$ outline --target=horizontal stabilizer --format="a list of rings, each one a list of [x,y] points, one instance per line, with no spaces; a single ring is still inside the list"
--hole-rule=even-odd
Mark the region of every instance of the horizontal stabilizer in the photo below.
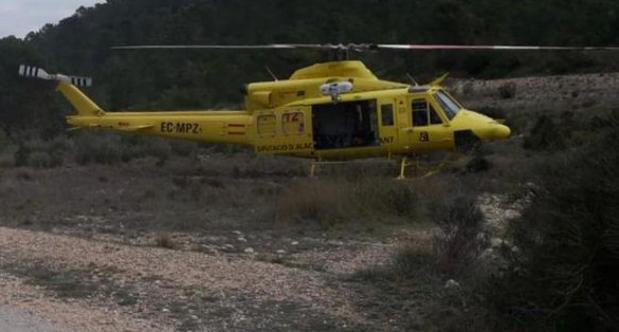
[[[30,78],[35,78],[45,80],[49,80],[63,82],[74,85],[80,87],[88,87],[92,86],[92,78],[88,77],[70,76],[65,75],[61,74],[51,74],[47,73],[44,69],[36,67],[24,65],[20,65],[19,70],[19,75],[23,77]]]
[[[155,126],[151,124],[146,124],[144,125],[136,125],[124,127],[119,127],[113,128],[121,131],[134,132],[135,132],[152,128]]]
[[[74,131],[86,128],[95,129],[97,128],[102,129],[112,129],[125,132],[136,132],[148,129],[154,128],[154,125],[150,124],[139,125],[125,126],[106,126],[96,123],[91,123],[87,124],[83,124],[78,127],[74,127],[67,130],[70,131]]]

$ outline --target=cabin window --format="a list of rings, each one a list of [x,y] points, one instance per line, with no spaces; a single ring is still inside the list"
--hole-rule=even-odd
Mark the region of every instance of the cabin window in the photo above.
[[[283,133],[287,135],[296,135],[303,134],[305,130],[305,120],[304,113],[300,112],[291,112],[282,114],[282,125]]]
[[[267,114],[263,115],[259,115],[257,118],[257,123],[258,133],[261,135],[275,135],[276,131],[276,116],[273,114]]]
[[[382,126],[393,126],[394,124],[394,113],[393,106],[392,104],[388,104],[386,105],[382,105],[381,108],[381,120]]]
[[[378,113],[376,100],[363,100],[359,101],[345,102],[314,105],[312,109],[313,134],[315,147],[320,150],[375,146],[379,146],[378,133]]]
[[[428,104],[425,99],[419,99],[413,101],[412,106],[413,126],[426,126],[429,124],[428,113]]]

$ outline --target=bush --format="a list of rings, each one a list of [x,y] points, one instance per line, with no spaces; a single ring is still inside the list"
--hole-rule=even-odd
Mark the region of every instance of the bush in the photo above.
[[[15,166],[15,152],[17,147],[13,144],[9,138],[4,134],[4,131],[0,130],[0,168],[9,168]]]
[[[172,154],[172,149],[170,144],[170,140],[154,137],[135,136],[120,136],[120,144],[122,156],[121,159],[126,162],[136,158],[153,157],[157,159],[159,164],[161,165],[167,161]]]
[[[476,109],[477,112],[485,115],[491,118],[496,119],[505,119],[506,117],[506,113],[503,109],[499,108],[491,107],[482,107],[478,109]]]
[[[619,248],[619,168],[619,149],[613,148],[619,139],[619,118],[616,114],[609,120],[610,125],[604,137],[578,153],[558,160],[539,171],[541,175],[536,195],[520,220],[513,223],[512,230],[515,245],[521,250],[507,253],[510,265],[503,277],[497,277],[495,284],[488,296],[502,313],[509,315],[515,321],[522,321],[529,330],[535,326],[541,329],[607,331],[619,329]]]
[[[285,191],[279,198],[277,215],[279,219],[303,219],[316,220],[325,225],[336,222],[346,215],[348,211],[355,208],[349,205],[351,203],[347,196],[351,194],[349,190],[345,190],[337,183],[306,182],[304,183],[298,183]]]
[[[577,113],[569,111],[547,115],[539,116],[530,132],[525,136],[523,147],[527,149],[542,151],[557,151],[582,146],[599,139],[601,134],[611,126],[608,113],[598,110],[594,110],[587,112],[583,112]]]
[[[467,173],[476,173],[485,172],[489,170],[492,166],[491,162],[480,153],[478,151],[471,159],[465,166],[465,170],[463,170]]]
[[[49,168],[58,167],[63,165],[66,153],[71,149],[71,143],[62,137],[58,137],[49,141],[33,140],[21,142],[14,154],[15,165],[19,167],[26,166],[40,168]]]
[[[158,235],[157,235],[155,239],[155,245],[158,247],[168,249],[176,249],[177,245],[173,239],[170,234],[167,234],[163,233]]]
[[[123,156],[125,157],[129,156],[123,152],[127,151],[122,144],[119,137],[114,135],[107,135],[91,133],[83,133],[75,138],[75,160],[78,164],[83,165],[92,163],[107,164],[113,164],[124,161]]]
[[[199,148],[198,144],[194,142],[172,140],[174,141],[170,141],[170,147],[172,152],[176,155],[184,157],[188,157],[195,153],[199,150]]]
[[[432,220],[440,227],[440,232],[435,235],[434,248],[437,259],[437,264],[440,271],[451,276],[467,274],[477,262],[478,257],[487,246],[487,237],[484,230],[485,220],[474,196],[460,193],[448,196],[432,205],[431,210]]]
[[[517,89],[516,83],[511,82],[501,85],[498,89],[498,93],[500,98],[503,99],[511,99],[515,98]]]
[[[121,135],[114,133],[92,132],[86,132],[74,137],[75,145],[75,161],[79,164],[83,165],[92,163],[105,164],[114,164],[122,162],[129,162],[135,159],[148,157],[152,157],[158,159],[158,165],[162,165],[169,160],[175,151],[180,151],[179,154],[184,155],[189,155],[196,145],[184,145],[188,148],[182,148],[184,142],[173,142],[178,144],[172,145],[171,141],[161,138],[148,137],[129,135]],[[173,151],[173,146],[178,147]]]
[[[32,153],[28,156],[28,160],[27,164],[32,167],[39,168],[49,168],[54,167],[54,162],[52,158],[49,154],[50,153],[39,151],[37,151]]]
[[[542,115],[537,120],[530,133],[524,138],[523,146],[525,149],[538,150],[546,150],[550,151],[557,150],[561,150],[565,148],[567,144],[567,140],[565,136],[565,130],[558,125],[556,123],[552,116]]]
[[[10,168],[14,166],[15,166],[15,161],[13,156],[6,154],[0,154],[0,168]]]

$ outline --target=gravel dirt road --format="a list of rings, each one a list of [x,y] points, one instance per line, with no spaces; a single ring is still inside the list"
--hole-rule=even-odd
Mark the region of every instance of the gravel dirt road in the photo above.
[[[30,313],[26,312],[16,311],[6,307],[0,306],[0,331],[23,332],[58,332],[65,331],[70,332],[71,330],[64,327],[60,327],[38,318]]]
[[[298,268],[256,260],[254,255],[212,255],[201,253],[150,247],[139,247],[26,230],[0,228],[0,268],[11,273],[0,274],[1,304],[12,311],[3,311],[4,325],[29,331],[40,327],[47,332],[47,322],[61,326],[61,330],[94,331],[106,331],[237,330],[265,329],[285,330],[293,326],[302,330],[331,329],[372,329],[375,323],[370,322],[354,303],[354,291],[348,286],[337,283],[335,275],[354,273],[357,268],[375,260],[385,261],[391,251],[389,246],[369,245],[360,250],[350,251],[343,249],[332,253],[348,263],[330,265],[332,272]],[[319,252],[304,259],[319,259]],[[25,312],[31,313],[37,319],[29,319]]]

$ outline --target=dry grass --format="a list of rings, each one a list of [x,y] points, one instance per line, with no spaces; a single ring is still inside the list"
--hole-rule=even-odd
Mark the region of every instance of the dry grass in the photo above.
[[[14,157],[12,153],[0,153],[0,169],[6,168],[10,168],[14,166],[15,164],[15,162]]]
[[[156,236],[155,241],[155,245],[158,247],[168,249],[176,249],[178,246],[170,234],[165,233],[161,233]]]
[[[410,183],[378,178],[371,178],[355,181],[350,181],[343,179],[301,179],[294,182],[283,190],[278,196],[276,211],[277,222],[284,223],[295,221],[311,220],[327,228],[335,225],[352,223],[363,224],[378,222],[386,222],[405,219],[414,220],[417,209],[417,197],[415,191]]]

